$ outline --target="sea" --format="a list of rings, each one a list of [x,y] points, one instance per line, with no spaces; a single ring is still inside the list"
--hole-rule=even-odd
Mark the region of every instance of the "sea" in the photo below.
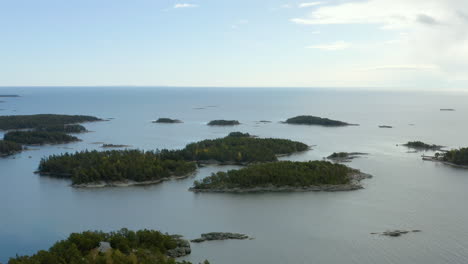
[[[468,170],[422,160],[421,155],[434,155],[433,151],[415,152],[401,145],[409,141],[417,140],[445,146],[449,149],[468,146],[468,93],[452,92],[393,91],[311,88],[212,88],[141,87],[2,87],[0,94],[17,94],[21,97],[0,98],[0,115],[54,114],[91,115],[110,120],[83,124],[91,132],[77,135],[82,141],[69,144],[40,146],[0,160],[0,262],[7,263],[10,257],[32,254],[68,237],[69,233],[90,230],[112,231],[125,227],[131,229],[153,229],[194,239],[207,232],[235,232],[250,235],[252,240],[213,241],[192,245],[192,254],[181,259],[197,263],[206,259],[215,264],[319,263],[392,264],[410,263],[415,264],[468,263],[468,208],[463,205],[468,199]],[[309,151],[281,158],[298,161],[321,160],[334,152],[362,152],[367,154],[346,164],[374,176],[363,181],[364,189],[346,192],[261,193],[248,194],[194,193],[187,190],[194,182],[216,172],[241,168],[237,166],[208,166],[200,168],[193,177],[149,186],[117,187],[90,189],[72,188],[69,181],[34,174],[41,159],[50,155],[86,150],[102,150],[101,144],[123,144],[142,150],[179,149],[192,142],[223,137],[234,131],[246,132],[259,137],[283,138],[304,142],[312,147]],[[313,115],[352,123],[360,126],[330,127],[283,124],[284,120],[299,115]],[[205,124],[214,119],[240,120],[240,126],[212,127]],[[422,231],[397,237],[390,237],[372,234],[397,229]],[[160,117],[176,118],[184,122],[179,124],[157,124],[151,122]],[[451,107],[456,111],[440,111]],[[379,128],[379,124],[393,127]]]

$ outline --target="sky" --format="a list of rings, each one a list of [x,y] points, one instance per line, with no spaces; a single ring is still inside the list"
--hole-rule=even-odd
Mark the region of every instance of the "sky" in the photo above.
[[[468,90],[468,0],[324,0],[318,1],[256,0],[46,0],[0,0],[0,86],[204,86],[227,87],[368,87],[374,89],[399,89]]]

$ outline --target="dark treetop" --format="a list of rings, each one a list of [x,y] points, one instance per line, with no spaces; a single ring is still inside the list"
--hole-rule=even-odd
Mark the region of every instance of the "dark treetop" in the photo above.
[[[4,140],[15,142],[20,144],[31,145],[56,144],[60,144],[78,141],[80,140],[77,137],[71,136],[61,132],[56,132],[34,131],[12,131],[4,134]]]
[[[407,143],[402,145],[410,148],[424,150],[439,150],[443,147],[438,145],[432,144],[427,144],[421,141],[410,141]]]
[[[26,115],[4,116],[0,116],[0,130],[20,129],[35,128],[47,126],[51,126],[71,124],[86,122],[99,121],[103,121],[96,117],[91,116],[77,115],[67,115],[45,114],[40,114],[36,115]]]
[[[38,173],[44,174],[56,177],[71,178],[73,184],[80,184],[102,182],[116,182],[130,180],[137,182],[154,181],[165,179],[172,176],[182,176],[196,171],[196,163],[178,159],[169,159],[161,156],[158,152],[135,150],[113,150],[104,152],[90,151],[77,152],[73,154],[54,155],[42,159],[39,165]]]
[[[302,116],[298,116],[291,118],[288,119],[283,123],[292,124],[315,125],[330,126],[346,126],[351,124],[349,124],[341,121],[333,120],[327,118],[323,118],[314,116],[306,115],[300,115]]]
[[[206,125],[213,126],[226,126],[239,125],[240,123],[239,121],[235,120],[212,120]]]
[[[155,123],[182,123],[182,121],[177,119],[165,118],[160,118],[157,120],[152,122]]]
[[[214,173],[209,177],[204,178],[202,181],[195,181],[193,189],[222,189],[243,188],[266,187],[270,186],[279,187],[304,187],[322,185],[335,185],[346,184],[350,182],[349,174],[355,171],[355,170],[343,165],[324,161],[294,162],[290,161],[275,162],[252,165],[238,170],[231,170],[227,172],[222,172]]]
[[[6,156],[11,155],[22,150],[22,146],[21,145],[14,142],[2,140],[0,140],[0,156]]]
[[[80,233],[71,233],[68,238],[55,243],[49,250],[42,250],[31,256],[18,256],[9,260],[8,264],[104,264],[108,263],[123,264],[191,264],[187,261],[177,262],[172,258],[166,255],[170,255],[170,251],[176,249],[179,245],[181,240],[178,236],[165,234],[154,230],[146,230],[133,231],[126,229],[122,229],[116,232],[105,233],[98,231],[88,231]],[[106,242],[110,247],[102,249],[99,246]],[[205,264],[210,264],[206,260]]]
[[[73,133],[80,133],[87,132],[87,130],[84,126],[77,124],[71,124],[69,125],[57,125],[41,126],[36,128],[35,130],[38,131],[54,132]]]
[[[442,154],[441,160],[458,165],[468,166],[468,148],[459,148],[461,149],[456,149],[448,151]]]
[[[307,150],[308,146],[303,143],[286,139],[264,138],[259,138],[251,137],[248,133],[234,132],[225,137],[211,140],[205,140],[189,144],[184,149],[172,151],[164,150],[160,153],[165,155],[169,158],[174,158],[197,161],[207,161],[212,160],[224,163],[243,163],[258,162],[277,161],[277,155],[285,155]]]

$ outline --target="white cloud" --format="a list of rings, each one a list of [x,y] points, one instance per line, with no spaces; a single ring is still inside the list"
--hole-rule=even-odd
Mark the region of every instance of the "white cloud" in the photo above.
[[[343,50],[348,48],[352,45],[350,43],[342,41],[338,41],[328,44],[314,45],[306,47],[306,48],[315,49],[325,50],[330,51]]]
[[[199,6],[195,4],[183,3],[177,3],[179,4],[175,4],[174,7],[175,9],[182,8],[194,8]]]
[[[308,2],[304,3],[301,3],[297,6],[300,8],[304,8],[311,7],[315,6],[320,5],[323,3],[321,2]]]

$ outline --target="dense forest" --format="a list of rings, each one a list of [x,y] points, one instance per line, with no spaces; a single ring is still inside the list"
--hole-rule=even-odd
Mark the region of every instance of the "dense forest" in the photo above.
[[[41,126],[34,129],[37,131],[54,132],[73,133],[80,133],[87,132],[87,130],[84,126],[77,124],[73,124],[69,125],[57,125]]]
[[[306,115],[300,115],[302,116],[297,116],[286,120],[285,123],[290,124],[297,124],[312,125],[333,126],[346,126],[351,124],[349,124],[341,121],[333,120],[327,118],[323,118],[314,116]]]
[[[4,116],[0,116],[0,130],[23,129],[29,129],[47,126],[51,126],[71,124],[87,122],[98,121],[103,121],[96,117],[91,116],[79,115],[67,115],[45,114],[39,114],[35,115],[22,115]]]
[[[19,144],[32,145],[55,144],[59,144],[72,142],[79,141],[78,137],[71,136],[62,132],[57,132],[35,131],[12,131],[4,134],[4,140],[15,142]]]
[[[0,156],[4,156],[11,155],[22,150],[23,149],[21,145],[14,142],[2,140],[0,140]]]
[[[227,172],[222,172],[214,173],[200,181],[195,181],[192,189],[223,189],[242,188],[265,187],[271,186],[280,187],[286,186],[297,187],[302,187],[331,184],[332,185],[347,184],[350,180],[348,176],[354,170],[346,166],[325,161],[291,162],[293,161],[281,161],[277,162],[265,163],[252,165],[238,170],[230,170]]]
[[[307,150],[308,146],[303,143],[285,139],[263,138],[255,138],[246,133],[234,132],[225,137],[216,139],[199,141],[199,142],[188,144],[184,149],[172,151],[164,150],[160,154],[172,159],[176,158],[194,161],[203,161],[214,160],[220,162],[228,162],[243,163],[258,162],[277,161],[277,155],[286,154]]]
[[[74,185],[75,184],[92,183],[104,181],[105,182],[112,182],[128,180],[139,182],[160,180],[173,176],[182,176],[196,171],[196,163],[175,158],[171,159],[164,157],[158,152],[134,150],[113,150],[104,152],[92,151],[84,151],[71,154],[53,155],[42,159],[39,165],[38,173],[44,174],[56,177],[71,178]]]
[[[177,247],[177,237],[161,233],[162,232],[151,230],[146,230],[133,231],[126,229],[122,229],[116,232],[105,233],[96,231],[88,231],[80,233],[72,233],[67,239],[57,242],[48,250],[42,250],[31,256],[18,256],[9,260],[8,264],[190,264],[188,261],[178,262],[172,258],[167,256],[168,251]],[[110,243],[110,248],[106,250],[99,250],[100,242],[106,242]],[[210,264],[206,260],[204,264]]]
[[[402,145],[405,146],[409,148],[425,150],[438,150],[442,148],[443,147],[438,145],[432,144],[427,144],[421,141],[411,141]]]
[[[448,162],[458,165],[468,165],[468,148],[459,148],[461,149],[456,149],[448,151],[442,154],[436,153],[436,157],[439,158],[440,154],[442,160]]]
[[[239,125],[240,123],[239,121],[235,120],[212,120],[206,125],[213,126],[228,126]]]
[[[160,118],[155,121],[152,122],[154,123],[182,123],[182,121],[177,119],[165,118]]]

